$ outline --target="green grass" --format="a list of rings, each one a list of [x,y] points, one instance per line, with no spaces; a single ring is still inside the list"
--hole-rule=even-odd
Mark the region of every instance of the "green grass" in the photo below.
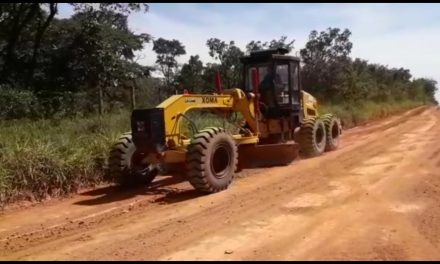
[[[386,117],[405,111],[424,104],[422,102],[406,101],[391,101],[389,102],[376,103],[372,102],[364,102],[356,104],[343,104],[333,105],[329,104],[320,106],[319,111],[320,114],[333,113],[340,117],[344,128],[350,128],[355,126],[362,125],[369,121],[380,119]]]
[[[240,124],[243,119],[241,115],[237,113],[237,115],[233,114],[233,115],[229,117],[223,118],[219,115],[213,113],[200,111],[198,110],[194,110],[186,114],[188,119],[182,118],[181,131],[187,136],[191,137],[196,132],[194,128],[201,130],[207,127],[223,127],[227,130],[233,132],[238,130],[238,124]]]
[[[42,120],[38,121],[21,120],[0,122],[0,205],[23,199],[40,200],[48,196],[58,196],[76,192],[79,188],[93,185],[102,181],[104,177],[104,170],[108,152],[111,145],[121,132],[129,131],[129,112],[109,115],[87,119]]]
[[[12,202],[20,200],[41,200],[48,197],[61,196],[74,193],[80,188],[93,186],[106,180],[105,173],[109,150],[111,146],[121,133],[129,131],[130,113],[126,111],[118,114],[110,114],[99,117],[32,121],[28,120],[0,121],[0,207]],[[320,108],[320,114],[331,112],[342,118],[345,128],[364,123],[369,120],[381,118],[422,104],[407,101],[380,104],[370,103],[359,104],[355,106],[343,105],[325,105]],[[188,117],[193,120],[198,129],[202,129],[208,126],[223,126],[222,119],[214,118],[212,114],[189,113]],[[191,134],[187,121],[182,127],[189,135]],[[225,123],[227,129],[235,129],[229,122]]]

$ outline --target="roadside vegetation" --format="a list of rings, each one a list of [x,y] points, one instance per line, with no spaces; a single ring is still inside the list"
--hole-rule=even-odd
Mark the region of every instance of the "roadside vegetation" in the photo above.
[[[304,48],[298,50],[294,45],[295,41],[285,36],[270,41],[250,40],[244,51],[231,40],[226,41],[213,37],[205,42],[215,63],[203,63],[198,54],[190,54],[189,60],[181,66],[176,59],[186,54],[185,46],[180,41],[152,36],[147,32],[135,33],[128,27],[127,18],[134,12],[145,12],[147,17],[149,6],[145,4],[104,3],[96,5],[84,3],[72,4],[76,13],[66,20],[57,18],[59,3],[11,3],[2,5],[0,25],[0,72],[0,207],[18,200],[38,200],[75,193],[78,189],[106,182],[106,164],[109,147],[120,134],[129,130],[130,112],[133,108],[152,107],[171,95],[186,90],[192,93],[209,93],[214,91],[215,72],[220,72],[224,88],[240,87],[242,82],[240,57],[254,50],[269,48],[283,47],[300,57],[303,62],[301,72],[304,89],[319,99],[321,113],[332,112],[341,117],[345,129],[362,124],[370,120],[381,118],[422,105],[436,104],[434,95],[438,85],[432,78],[413,78],[409,69],[390,67],[350,56],[353,44],[350,40],[351,32],[347,29],[329,28],[311,32]],[[138,63],[142,57],[139,52],[144,48],[152,48],[157,54],[155,65],[144,66]],[[215,123],[223,125],[222,119],[214,119],[210,114],[194,119],[198,128]],[[159,73],[163,78],[153,77],[153,73]],[[191,128],[185,123],[185,130]]]

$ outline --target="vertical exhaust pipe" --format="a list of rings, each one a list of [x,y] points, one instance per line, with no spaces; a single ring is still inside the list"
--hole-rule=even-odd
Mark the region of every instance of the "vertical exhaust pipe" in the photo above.
[[[259,89],[258,87],[260,82],[259,79],[259,74],[257,70],[258,69],[253,69],[252,72],[252,81],[253,91],[255,96],[254,101],[254,112],[255,114],[257,135],[259,135],[259,119],[260,115],[259,102]]]

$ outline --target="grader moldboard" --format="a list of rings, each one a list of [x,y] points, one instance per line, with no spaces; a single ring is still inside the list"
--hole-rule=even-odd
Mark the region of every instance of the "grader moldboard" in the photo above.
[[[134,109],[131,118],[131,132],[123,134],[112,148],[109,161],[110,173],[120,185],[147,184],[151,183],[164,164],[177,164],[184,165],[187,178],[193,187],[203,192],[212,193],[224,190],[231,184],[235,173],[243,168],[256,166],[287,165],[300,154],[309,158],[337,148],[342,130],[339,119],[332,114],[318,115],[317,101],[313,96],[302,90],[299,72],[300,68],[300,59],[287,54],[287,49],[280,48],[253,52],[249,55],[241,58],[243,65],[243,87],[222,90],[220,76],[216,76],[217,94],[187,94],[173,95],[153,109]],[[244,120],[238,127],[237,132],[231,132],[222,127],[207,127],[197,132],[190,138],[182,133],[180,126],[182,120],[188,118],[185,114],[192,109],[209,110],[223,117],[240,113]]]

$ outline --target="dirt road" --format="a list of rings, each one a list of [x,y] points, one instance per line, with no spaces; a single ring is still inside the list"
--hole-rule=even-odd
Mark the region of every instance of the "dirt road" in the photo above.
[[[317,158],[296,161],[287,167],[244,170],[228,191],[202,197],[180,178],[159,177],[150,188],[140,188],[126,192],[115,191],[112,187],[103,188],[60,201],[54,201],[30,208],[4,212],[0,217],[0,260],[7,260],[263,260],[440,260],[440,111],[435,108],[419,108],[398,116],[345,131],[340,149]]]

